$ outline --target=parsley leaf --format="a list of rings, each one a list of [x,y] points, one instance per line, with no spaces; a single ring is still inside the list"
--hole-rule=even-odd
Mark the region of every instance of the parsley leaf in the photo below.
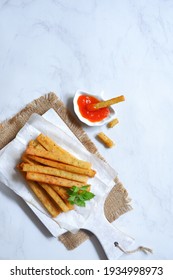
[[[82,207],[85,207],[85,201],[92,199],[95,195],[91,192],[87,191],[88,187],[88,185],[84,186],[83,186],[79,188],[79,187],[74,186],[67,190],[67,192],[69,196],[68,200],[71,204],[75,204]]]

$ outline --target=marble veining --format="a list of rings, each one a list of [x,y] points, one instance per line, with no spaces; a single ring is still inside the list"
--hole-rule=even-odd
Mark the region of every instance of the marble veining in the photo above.
[[[155,0],[148,1],[128,0],[121,1],[105,0],[53,0],[49,1],[17,0],[0,0],[0,7],[0,109],[0,121],[11,117],[29,102],[50,91],[55,91],[72,112],[72,99],[77,89],[93,93],[97,95],[104,91],[103,98],[109,98],[122,94],[126,96],[126,102],[115,106],[120,123],[113,129],[109,131],[104,125],[101,129],[116,141],[116,147],[108,151],[94,138],[100,128],[84,128],[107,161],[116,169],[132,200],[133,210],[122,216],[114,223],[120,229],[135,238],[137,245],[143,245],[153,248],[154,254],[147,256],[141,253],[133,255],[123,255],[120,259],[173,259],[173,190],[172,186],[173,176],[172,120],[173,96],[172,92],[173,82],[173,0]],[[0,259],[104,259],[105,257],[98,244],[94,246],[93,242],[87,241],[75,250],[69,252],[56,240],[51,236],[26,206],[10,191],[0,184]],[[34,248],[34,254],[31,246],[31,241]]]

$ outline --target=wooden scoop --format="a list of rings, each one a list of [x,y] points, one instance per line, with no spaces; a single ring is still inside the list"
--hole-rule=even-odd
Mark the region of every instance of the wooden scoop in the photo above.
[[[103,101],[96,103],[92,104],[88,104],[87,106],[87,110],[90,111],[94,111],[99,109],[108,107],[112,105],[120,102],[125,101],[125,99],[124,95],[122,95],[108,100],[107,101]]]

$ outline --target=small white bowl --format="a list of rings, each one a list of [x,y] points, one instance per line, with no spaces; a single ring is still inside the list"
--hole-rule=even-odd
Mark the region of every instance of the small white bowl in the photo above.
[[[82,95],[93,96],[98,99],[102,101],[104,100],[99,96],[93,95],[92,93],[92,95],[83,91],[79,90],[75,93],[74,99],[73,97],[73,102],[75,114],[76,114],[80,121],[88,125],[89,126],[101,126],[107,123],[113,119],[114,117],[115,119],[116,114],[114,110],[113,111],[112,107],[109,107],[110,112],[109,116],[102,120],[103,121],[96,122],[92,122],[82,116],[79,110],[79,105],[78,107],[77,101],[79,97],[80,96]]]

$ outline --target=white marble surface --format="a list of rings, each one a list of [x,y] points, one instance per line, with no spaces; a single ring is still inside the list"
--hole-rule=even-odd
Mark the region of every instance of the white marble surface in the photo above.
[[[108,162],[119,172],[119,176],[128,191],[132,201],[133,211],[121,216],[115,223],[119,228],[132,236],[136,239],[136,245],[144,245],[152,248],[154,252],[151,256],[140,253],[132,255],[123,255],[120,259],[173,259],[173,159],[172,130],[173,110],[173,4],[173,0],[153,0],[149,1],[127,0],[120,1],[106,0],[54,0],[50,1],[16,0],[0,0],[0,121],[11,117],[29,102],[50,91],[56,92],[70,109],[71,99],[77,89],[81,89],[98,94],[104,89],[104,98],[110,98],[123,93],[126,97],[126,102],[117,105],[118,116],[120,124],[109,132],[105,126],[101,129],[116,141],[117,145],[113,149],[107,150],[94,138],[99,128],[85,128],[88,133]],[[0,189],[0,259],[105,259],[104,253],[95,238],[84,243],[74,251],[67,251],[62,244],[52,237],[21,199],[1,184]]]

